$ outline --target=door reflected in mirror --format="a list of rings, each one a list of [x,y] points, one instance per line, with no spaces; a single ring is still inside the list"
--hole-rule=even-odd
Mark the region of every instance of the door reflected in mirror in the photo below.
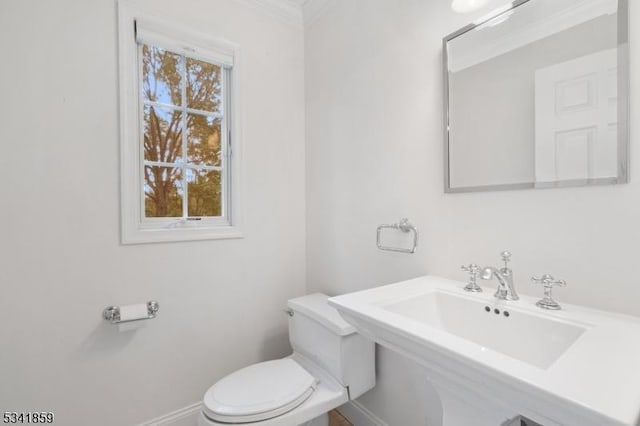
[[[624,183],[628,181],[628,6],[626,0],[520,0],[498,11],[479,23],[470,25],[444,39],[446,135],[445,164],[445,192],[457,192]]]

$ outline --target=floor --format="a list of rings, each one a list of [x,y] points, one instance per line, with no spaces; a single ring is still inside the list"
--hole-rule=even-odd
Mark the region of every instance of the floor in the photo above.
[[[329,426],[353,426],[353,424],[351,423],[337,411],[335,410],[334,410],[329,413]]]

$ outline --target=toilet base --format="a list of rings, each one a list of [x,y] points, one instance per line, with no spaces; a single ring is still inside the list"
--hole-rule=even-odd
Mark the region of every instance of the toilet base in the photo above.
[[[298,426],[328,426],[329,424],[329,418],[328,413],[326,413],[322,415],[300,425]]]
[[[329,417],[328,412],[324,414],[319,416],[311,420],[296,426],[329,426]],[[202,412],[198,417],[198,426],[207,426],[216,425],[219,423],[214,423],[205,417]],[[260,423],[259,421],[258,423],[244,424],[244,426],[251,425],[255,425]],[[241,423],[237,426],[243,426]],[[228,426],[233,426],[232,424]]]

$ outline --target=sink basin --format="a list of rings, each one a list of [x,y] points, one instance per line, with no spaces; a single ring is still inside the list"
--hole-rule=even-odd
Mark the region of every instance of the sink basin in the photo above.
[[[506,307],[502,309],[494,308],[480,300],[440,290],[386,304],[379,305],[384,309],[439,329],[480,345],[484,348],[490,349],[538,367],[546,369],[566,351],[586,330],[586,326],[552,319],[544,316],[518,311],[511,311]]]
[[[519,414],[545,426],[640,426],[640,370],[637,366],[640,359],[640,319],[563,303],[563,311],[545,311],[535,306],[536,298],[523,296],[517,301],[496,300],[490,288],[481,293],[468,293],[462,290],[466,283],[430,276],[331,298],[328,302],[362,334],[378,343],[415,361],[420,367],[424,377],[438,392],[443,408],[443,426],[494,426],[511,423]]]

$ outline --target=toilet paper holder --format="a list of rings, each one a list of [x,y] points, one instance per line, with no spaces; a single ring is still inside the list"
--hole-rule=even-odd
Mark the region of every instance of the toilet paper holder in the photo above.
[[[145,317],[128,320],[121,320],[120,310],[120,306],[109,306],[105,308],[102,315],[104,320],[108,321],[112,324],[117,324],[121,323],[137,321],[142,320],[152,319],[156,317],[159,310],[159,303],[156,301],[150,301],[146,303],[147,311],[147,316]]]

